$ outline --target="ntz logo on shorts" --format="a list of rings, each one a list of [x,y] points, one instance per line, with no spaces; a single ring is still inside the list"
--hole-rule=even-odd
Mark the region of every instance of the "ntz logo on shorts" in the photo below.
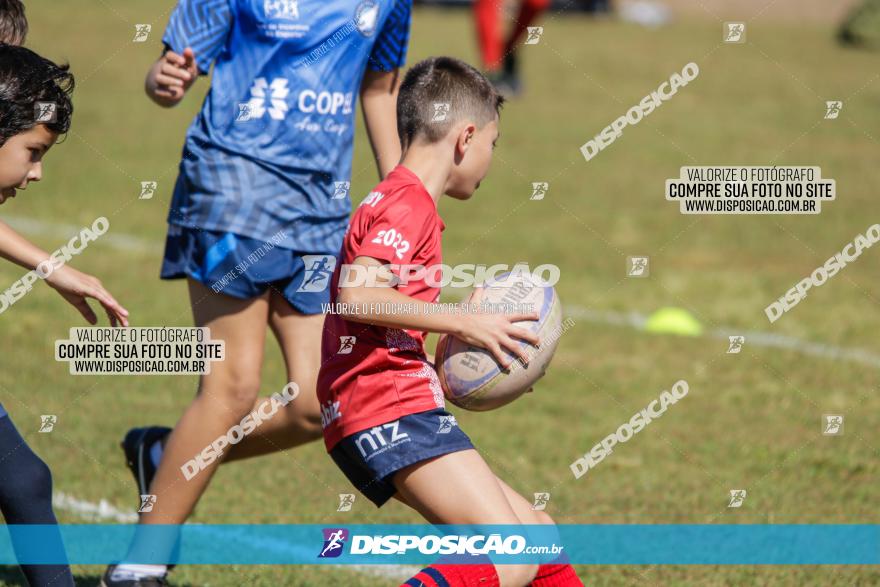
[[[409,443],[410,439],[408,434],[404,432],[399,432],[399,421],[395,421],[374,427],[369,430],[363,432],[356,437],[355,442],[362,456],[365,460],[369,460],[376,454],[405,441]]]

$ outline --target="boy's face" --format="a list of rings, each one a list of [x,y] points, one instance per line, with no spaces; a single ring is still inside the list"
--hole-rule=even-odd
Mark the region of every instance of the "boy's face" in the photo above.
[[[32,128],[16,135],[7,140],[0,149],[0,205],[10,198],[15,197],[17,189],[25,189],[30,181],[39,181],[42,176],[42,158],[57,139],[57,134],[53,132],[44,125],[40,124]]]
[[[487,174],[491,164],[494,147],[499,135],[498,124],[498,116],[494,120],[486,124],[482,128],[474,129],[469,138],[463,137],[459,139],[458,150],[461,154],[457,163],[454,167],[447,194],[457,199],[469,199]]]

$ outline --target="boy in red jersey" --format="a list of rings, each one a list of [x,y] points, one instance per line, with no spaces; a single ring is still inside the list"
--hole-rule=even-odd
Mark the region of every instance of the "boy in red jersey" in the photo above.
[[[331,297],[338,311],[328,315],[324,324],[321,367],[317,386],[327,451],[352,483],[379,507],[394,496],[435,524],[553,524],[548,515],[531,509],[531,504],[495,476],[444,406],[444,398],[436,372],[425,354],[424,341],[427,332],[452,334],[470,344],[488,349],[502,365],[509,366],[511,355],[527,360],[520,341],[538,345],[537,336],[512,324],[519,320],[537,320],[537,314],[443,313],[435,306],[441,289],[412,274],[397,284],[388,278],[382,287],[368,281],[358,286],[350,276],[381,273],[384,265],[433,267],[441,264],[441,232],[446,228],[437,211],[437,201],[444,194],[463,201],[471,197],[488,170],[498,132],[498,115],[503,99],[480,72],[457,59],[440,57],[423,61],[411,68],[402,84],[397,105],[398,128],[403,154],[400,164],[362,202],[351,221],[331,284]],[[409,580],[406,585],[479,587],[532,585],[540,587],[582,585],[569,564],[472,565],[431,565]]]

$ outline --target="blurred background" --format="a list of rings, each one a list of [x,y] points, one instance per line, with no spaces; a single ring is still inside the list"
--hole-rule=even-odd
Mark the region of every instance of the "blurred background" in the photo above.
[[[772,325],[763,309],[880,218],[878,201],[880,117],[876,3],[815,0],[669,0],[662,2],[556,2],[532,24],[543,28],[536,43],[516,45],[516,86],[504,78],[503,59],[493,77],[516,96],[504,107],[493,169],[472,202],[443,201],[445,263],[554,263],[562,270],[558,292],[575,326],[564,335],[550,370],[531,395],[492,413],[453,412],[498,473],[521,493],[550,492],[547,511],[560,523],[878,523],[880,420],[877,269],[880,251],[870,249]],[[158,54],[173,0],[29,0],[29,47],[55,60],[69,62],[77,78],[72,132],[44,160],[44,179],[1,209],[2,218],[50,251],[100,215],[110,218],[111,231],[74,260],[74,266],[99,276],[140,326],[191,325],[184,283],[158,280],[167,211],[185,131],[209,86],[201,79],[178,108],[163,111],[144,97],[143,76]],[[58,514],[64,523],[132,521],[138,498],[117,443],[132,425],[173,425],[195,392],[195,377],[71,377],[67,364],[53,361],[54,343],[82,320],[47,287],[39,287],[1,315],[0,394],[25,438],[53,469]],[[417,516],[396,503],[377,510],[359,495],[351,512],[337,512],[338,495],[352,490],[318,443],[303,449],[222,467],[192,519],[202,523],[327,523],[418,522]],[[837,198],[816,215],[686,216],[664,198],[664,183],[686,165],[815,165],[837,182]],[[587,585],[880,585],[880,571],[870,567],[590,567],[577,569]],[[172,585],[380,586],[407,576],[398,569],[247,567],[181,567],[170,576]],[[464,2],[420,2],[414,12],[408,62],[445,53],[487,69],[480,52],[473,8]],[[582,478],[575,480],[568,465],[681,378],[689,381],[689,395]],[[699,64],[700,76],[588,162],[578,149],[689,62]],[[376,183],[376,172],[359,118],[351,189],[356,205]],[[282,359],[270,343],[263,380],[268,394],[285,384]],[[659,309],[672,307],[688,315],[686,329],[645,328]],[[515,26],[519,4],[498,4],[500,38]],[[724,43],[725,21],[745,23],[745,43]],[[648,257],[648,277],[628,278],[628,256]],[[845,416],[843,435],[823,435],[824,414]],[[96,585],[102,567],[76,567],[81,585]],[[59,415],[53,434],[37,434],[41,414]],[[23,272],[2,263],[0,283],[13,283]],[[16,568],[0,569],[1,584],[22,584]],[[159,184],[153,199],[138,199],[142,180]],[[843,102],[837,119],[825,119],[826,100]],[[727,354],[731,335],[746,337],[740,354]],[[748,490],[741,507],[727,507],[733,489]],[[138,24],[152,26],[147,42],[132,42]],[[532,199],[535,182],[548,184],[543,199]]]

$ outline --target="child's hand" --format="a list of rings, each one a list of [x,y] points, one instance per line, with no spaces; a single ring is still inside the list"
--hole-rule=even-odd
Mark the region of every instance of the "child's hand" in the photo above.
[[[174,106],[182,100],[186,92],[198,76],[198,71],[193,50],[187,47],[181,55],[169,50],[152,66],[148,73],[145,84],[148,96],[160,105],[167,107]]]
[[[86,301],[86,298],[93,298],[99,301],[104,308],[112,326],[128,326],[128,311],[120,305],[104,287],[98,279],[67,266],[63,266],[53,271],[46,279],[46,282],[79,311],[90,324],[97,324],[97,317]]]
[[[524,364],[528,364],[528,357],[516,339],[520,339],[536,346],[540,343],[537,335],[527,330],[513,325],[514,321],[531,320],[537,321],[540,317],[537,312],[515,314],[485,313],[465,314],[462,318],[461,332],[457,333],[458,338],[469,344],[489,350],[504,369],[508,369],[512,362],[502,351],[502,347],[521,359]],[[483,295],[479,288],[470,300],[470,304],[476,304]]]

